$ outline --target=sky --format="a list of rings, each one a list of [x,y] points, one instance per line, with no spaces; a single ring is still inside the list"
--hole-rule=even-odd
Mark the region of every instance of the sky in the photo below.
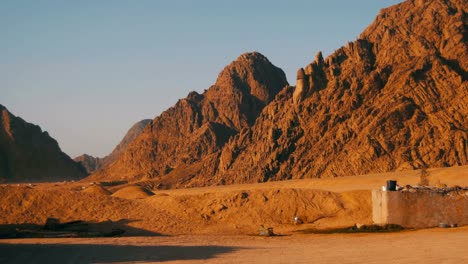
[[[154,118],[192,91],[202,92],[213,84],[222,69],[241,54],[250,51],[257,51],[268,57],[271,62],[285,71],[290,84],[294,84],[297,70],[311,62],[319,50],[326,56],[355,38],[374,20],[380,9],[401,2],[400,0],[333,0],[265,1],[243,0],[230,1],[210,0],[141,0],[137,1],[127,0],[62,0],[0,0],[0,103],[9,109],[13,114],[39,126],[57,140],[62,150],[73,158],[84,153],[102,157],[110,153],[133,124],[141,119]]]

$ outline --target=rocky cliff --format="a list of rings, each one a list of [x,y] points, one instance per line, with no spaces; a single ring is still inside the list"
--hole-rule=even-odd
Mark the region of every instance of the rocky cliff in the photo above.
[[[251,127],[263,109],[287,83],[284,72],[275,66],[265,57],[259,53],[253,52],[242,55],[222,70],[217,79],[216,83],[202,94],[193,91],[185,98],[180,100],[172,107],[153,120],[150,124],[146,126],[142,134],[134,140],[120,156],[117,161],[107,168],[97,172],[89,179],[149,179],[158,178],[176,169],[196,163],[220,151],[226,142],[240,131]],[[183,180],[191,175],[185,175]]]
[[[221,73],[216,84],[203,94],[192,93],[153,121],[111,168],[94,176],[102,178],[151,179],[143,184],[164,187],[185,187],[218,184],[246,183],[288,179],[333,177],[425,167],[468,165],[467,143],[468,139],[468,46],[468,21],[466,0],[409,0],[400,4],[382,10],[373,23],[355,40],[340,48],[325,59],[319,52],[313,62],[298,70],[296,86],[279,89],[286,84],[283,73],[258,54],[244,54]]]
[[[325,60],[320,52],[313,62],[298,71],[296,87],[287,88],[263,110],[254,126],[233,138],[222,150],[218,160],[209,164],[216,167],[214,175],[200,173],[200,180],[194,180],[193,185],[207,184],[258,182],[296,178],[332,177],[424,167],[436,167],[468,165],[468,85],[467,81],[468,61],[468,27],[467,2],[462,0],[410,0],[381,11],[375,21],[356,40],[337,50]]]
[[[134,124],[128,131],[124,137],[118,145],[114,149],[110,154],[102,158],[96,157],[91,156],[87,154],[84,154],[73,159],[80,164],[86,169],[89,174],[100,169],[108,166],[116,160],[119,156],[135,138],[139,136],[143,132],[144,128],[147,124],[151,122],[151,119],[144,119]]]
[[[83,167],[76,163],[68,156],[60,150],[58,143],[45,132],[43,132],[39,126],[28,123],[22,119],[11,114],[4,106],[0,105],[0,181],[8,182],[37,181],[75,180],[85,177],[86,173]]]

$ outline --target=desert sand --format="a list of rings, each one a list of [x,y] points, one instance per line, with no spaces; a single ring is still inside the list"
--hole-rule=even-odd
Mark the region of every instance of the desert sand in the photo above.
[[[38,239],[4,240],[0,241],[0,263],[155,263],[159,262],[168,263],[438,263],[468,263],[468,257],[465,246],[468,242],[468,228],[457,229],[433,229],[385,234],[362,234],[296,235],[276,237],[238,236],[215,235],[197,235],[142,237],[66,239]]]
[[[347,227],[357,224],[372,224],[371,190],[380,188],[387,179],[396,179],[400,185],[418,184],[420,171],[403,171],[398,172],[328,179],[313,179],[185,189],[163,190],[148,190],[143,187],[135,187],[130,183],[111,187],[89,182],[75,182],[10,185],[0,185],[0,235],[15,228],[30,224],[43,225],[48,217],[58,218],[62,221],[82,220],[94,223],[97,230],[125,229],[124,237],[106,238],[62,238],[0,239],[0,263],[118,263],[122,262],[213,263],[354,263],[358,262],[373,263],[463,263],[468,260],[464,245],[468,242],[468,229],[464,227],[445,229],[439,228],[378,234],[301,234],[300,230],[309,228],[320,229]],[[468,166],[429,170],[431,185],[468,186]],[[263,237],[258,235],[259,226],[273,227],[277,237]],[[297,214],[305,224],[294,225],[293,219]]]

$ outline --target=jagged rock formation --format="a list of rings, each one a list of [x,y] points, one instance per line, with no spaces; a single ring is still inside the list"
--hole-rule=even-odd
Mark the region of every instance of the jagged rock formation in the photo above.
[[[468,136],[468,85],[467,81],[468,61],[468,27],[467,2],[462,0],[434,0],[428,1],[410,0],[381,11],[374,23],[367,28],[356,41],[347,44],[324,60],[320,52],[314,61],[305,68],[299,70],[296,87],[283,90],[278,97],[265,108],[254,126],[233,138],[223,149],[218,162],[211,162],[209,166],[216,166],[214,175],[205,174],[211,170],[201,171],[199,180],[194,179],[191,185],[258,182],[296,178],[330,177],[389,171],[407,168],[455,166],[468,164],[467,148]]]
[[[296,87],[286,87],[276,94],[286,81],[279,77],[269,81],[270,85],[258,85],[269,76],[284,76],[275,72],[281,71],[264,62],[265,67],[246,67],[245,55],[224,70],[220,75],[216,84],[202,95],[192,93],[156,119],[109,170],[96,174],[97,178],[153,179],[145,182],[145,186],[162,188],[200,186],[204,185],[259,182],[297,178],[331,177],[425,167],[468,165],[468,82],[468,21],[466,0],[409,0],[381,11],[376,20],[356,40],[339,49],[325,59],[320,52],[311,64],[298,71]]]
[[[123,152],[115,163],[91,176],[90,179],[150,179],[162,176],[172,171],[198,162],[219,152],[229,138],[252,125],[262,110],[287,83],[284,72],[275,66],[265,57],[258,52],[244,54],[225,68],[219,75],[216,83],[202,94],[193,91],[184,99],[180,100],[172,107],[157,117],[145,128],[143,133],[128,146],[127,150]],[[193,177],[193,175],[184,175],[184,179]]]
[[[37,181],[76,180],[86,177],[86,173],[83,167],[76,163],[68,156],[60,150],[58,143],[45,132],[43,132],[39,126],[28,123],[22,119],[11,114],[4,106],[0,105],[0,181],[8,182]]]
[[[143,132],[144,128],[147,124],[151,122],[151,119],[144,119],[134,124],[128,131],[124,137],[118,145],[114,149],[110,154],[102,158],[90,156],[91,155],[84,154],[73,159],[80,164],[86,169],[89,174],[100,169],[108,166],[116,160],[119,156],[135,138],[139,136]]]

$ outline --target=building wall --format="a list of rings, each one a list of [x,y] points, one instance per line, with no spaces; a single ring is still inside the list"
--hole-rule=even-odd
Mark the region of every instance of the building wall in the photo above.
[[[372,193],[373,219],[375,224],[396,224],[410,228],[419,228],[434,227],[442,223],[464,225],[468,225],[468,193],[458,194],[454,192],[447,194],[443,194],[432,192],[408,192],[386,191],[374,190]]]

